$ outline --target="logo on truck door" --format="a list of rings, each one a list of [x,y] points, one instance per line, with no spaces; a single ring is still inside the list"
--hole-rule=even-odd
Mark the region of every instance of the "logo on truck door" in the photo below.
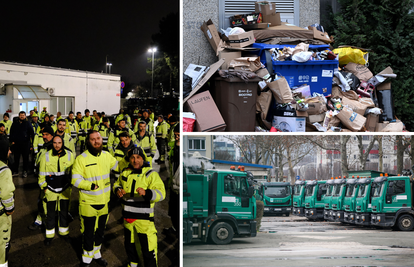
[[[224,202],[229,203],[234,203],[234,206],[241,206],[241,202],[239,198],[233,197],[223,196],[222,199],[223,204]]]

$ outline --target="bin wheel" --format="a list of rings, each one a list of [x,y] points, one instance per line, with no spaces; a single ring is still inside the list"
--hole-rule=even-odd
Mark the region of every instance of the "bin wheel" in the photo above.
[[[398,229],[402,231],[409,231],[413,230],[414,226],[414,219],[412,216],[408,215],[402,215],[398,220]]]
[[[228,223],[224,222],[220,222],[216,224],[215,224],[211,231],[211,239],[215,244],[219,245],[223,245],[227,244],[231,242],[234,235],[234,233],[233,229]]]

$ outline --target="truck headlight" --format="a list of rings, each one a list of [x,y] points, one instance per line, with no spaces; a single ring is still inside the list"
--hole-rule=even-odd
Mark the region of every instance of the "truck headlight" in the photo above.
[[[311,212],[312,216],[314,213],[312,210]]]
[[[292,210],[290,209],[292,208],[287,208],[288,211]]]
[[[365,216],[362,216],[363,221],[365,218]]]
[[[269,208],[265,208],[264,210],[269,211]]]
[[[380,220],[381,217],[379,216],[377,216],[377,220]]]

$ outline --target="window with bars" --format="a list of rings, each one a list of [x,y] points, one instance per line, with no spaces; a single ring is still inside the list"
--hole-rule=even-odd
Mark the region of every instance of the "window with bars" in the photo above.
[[[235,15],[242,14],[247,14],[255,12],[255,4],[256,0],[219,0],[219,29],[226,29],[230,27],[230,23],[229,18]],[[290,23],[299,26],[299,0],[280,0],[276,1],[268,1],[276,4],[276,12],[281,13],[281,21]]]

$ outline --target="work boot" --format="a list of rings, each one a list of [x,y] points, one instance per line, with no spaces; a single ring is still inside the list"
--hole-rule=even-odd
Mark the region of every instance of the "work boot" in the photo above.
[[[36,223],[37,222],[33,222],[32,224],[28,226],[28,229],[33,230],[37,230],[41,229],[41,225]]]
[[[160,158],[160,164],[166,163],[165,162],[165,155],[161,155]]]
[[[80,267],[90,267],[90,264],[84,263],[82,262],[80,265]]]
[[[24,171],[22,176],[23,178],[27,178],[27,176],[28,176],[26,171]]]
[[[98,258],[100,259],[93,259],[101,266],[108,266],[108,262],[104,259],[102,258]]]

